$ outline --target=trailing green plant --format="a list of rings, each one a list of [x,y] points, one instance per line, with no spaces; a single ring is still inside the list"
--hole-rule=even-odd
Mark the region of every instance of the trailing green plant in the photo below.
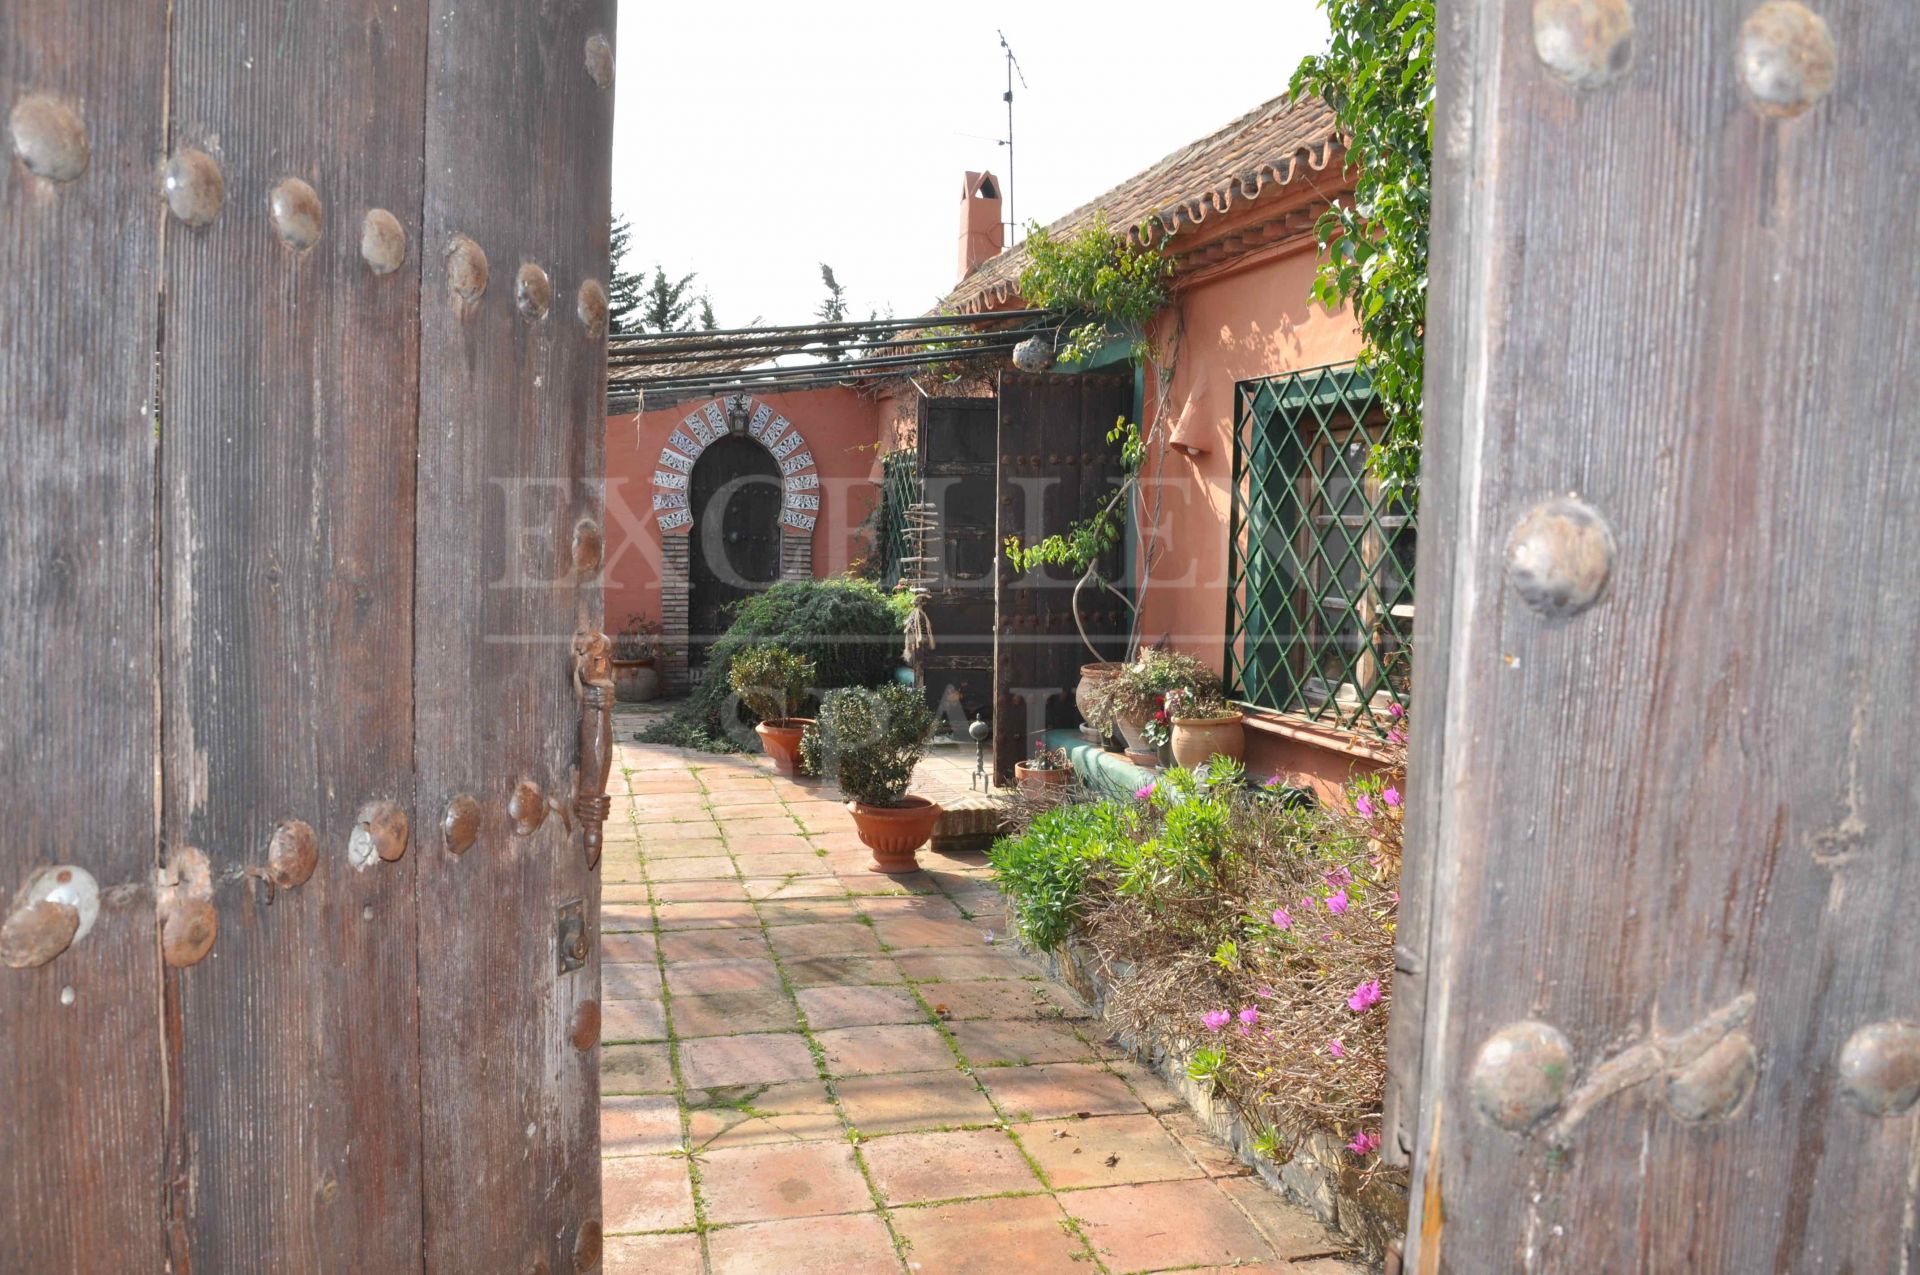
[[[923,694],[917,689],[893,683],[877,690],[854,686],[826,694],[818,710],[816,755],[822,775],[833,779],[845,797],[866,805],[884,807],[900,806],[907,792],[915,766],[924,754],[933,719]]]
[[[1212,720],[1231,716],[1240,711],[1224,696],[1217,683],[1211,687],[1183,687],[1169,692],[1165,698],[1164,709],[1173,721]]]
[[[1114,801],[1059,806],[1038,815],[1022,833],[999,839],[988,853],[997,884],[1009,901],[1015,925],[1027,943],[1044,951],[1058,946],[1071,933],[1090,871],[1108,861],[1136,832],[1140,813]]]
[[[719,752],[739,752],[754,739],[730,685],[730,667],[735,656],[753,646],[776,643],[815,663],[815,687],[822,691],[845,686],[872,686],[888,681],[899,661],[901,630],[885,594],[870,581],[837,577],[821,580],[781,581],[739,602],[727,631],[712,645],[702,677],[680,709],[641,734],[644,741]]]
[[[1219,689],[1221,677],[1202,661],[1187,653],[1157,649],[1146,650],[1112,676],[1089,687],[1087,697],[1097,730],[1110,731],[1114,717],[1128,717],[1151,723],[1156,713],[1164,709],[1168,695],[1177,690],[1202,688]]]
[[[1304,58],[1290,81],[1293,96],[1317,95],[1327,102],[1348,145],[1348,161],[1357,173],[1352,203],[1335,200],[1318,222],[1318,237],[1325,254],[1313,287],[1313,298],[1328,309],[1350,301],[1364,341],[1359,363],[1368,373],[1386,411],[1388,434],[1373,450],[1372,462],[1389,493],[1411,498],[1417,489],[1424,365],[1424,326],[1427,297],[1434,89],[1434,5],[1431,0],[1319,0],[1332,28],[1328,52]]]
[[[1155,352],[1149,329],[1155,315],[1167,304],[1174,260],[1164,252],[1167,236],[1154,243],[1146,225],[1135,235],[1112,229],[1100,214],[1068,237],[1056,238],[1046,228],[1030,223],[1024,246],[1029,260],[1019,277],[1019,291],[1030,306],[1066,310],[1078,320],[1062,337],[1057,353],[1063,362],[1087,362],[1113,338],[1125,339],[1134,358],[1150,358]]]
[[[815,685],[816,669],[814,661],[778,645],[748,647],[734,656],[729,669],[729,684],[750,713],[762,722],[795,718]]]

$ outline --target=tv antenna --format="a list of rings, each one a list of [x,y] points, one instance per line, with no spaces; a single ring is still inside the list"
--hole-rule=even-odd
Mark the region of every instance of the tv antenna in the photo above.
[[[1007,109],[1007,137],[999,143],[1007,148],[1006,174],[1003,182],[1008,216],[1007,248],[1013,246],[1019,230],[1012,197],[1014,158],[1014,81],[1017,75],[1023,90],[1028,87],[1013,51],[1002,30],[997,30],[1001,47],[1005,52],[1007,67],[1007,86],[1003,96]]]

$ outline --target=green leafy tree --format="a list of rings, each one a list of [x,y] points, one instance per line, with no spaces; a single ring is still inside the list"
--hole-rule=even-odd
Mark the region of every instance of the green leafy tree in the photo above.
[[[1318,235],[1325,254],[1312,291],[1315,300],[1330,308],[1350,301],[1365,343],[1359,364],[1371,377],[1386,412],[1389,433],[1373,453],[1373,463],[1388,490],[1410,500],[1417,488],[1424,362],[1423,351],[1431,208],[1434,18],[1433,0],[1318,0],[1329,19],[1332,39],[1327,53],[1305,58],[1291,80],[1293,96],[1318,95],[1328,103],[1349,143],[1348,161],[1358,170],[1352,202],[1337,201],[1319,220]]]
[[[659,333],[695,331],[697,325],[710,325],[713,318],[711,307],[705,295],[694,291],[693,286],[698,272],[689,272],[676,280],[668,278],[662,268],[656,266],[645,290],[641,295],[639,311],[633,331]]]
[[[637,272],[629,268],[627,259],[631,249],[631,225],[625,216],[616,216],[611,225],[609,247],[609,331],[616,334],[632,331],[634,312],[639,308],[645,283],[644,272]]]
[[[816,311],[817,318],[824,324],[833,324],[845,322],[848,311],[846,290],[839,284],[832,268],[829,264],[823,262],[819,265],[822,281],[828,293]],[[830,362],[838,362],[844,358],[844,352],[836,346],[825,351],[823,358]]]

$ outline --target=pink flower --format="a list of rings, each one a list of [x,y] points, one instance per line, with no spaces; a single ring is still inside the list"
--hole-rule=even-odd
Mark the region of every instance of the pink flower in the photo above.
[[[1268,999],[1272,999],[1276,996],[1276,992],[1269,986],[1263,985],[1256,989],[1256,995],[1262,998]]]
[[[1387,711],[1390,716],[1397,719],[1404,717],[1405,710],[1398,702],[1389,704]]]
[[[1205,1012],[1202,1017],[1203,1024],[1211,1031],[1217,1032],[1225,1028],[1231,1020],[1233,1016],[1230,1011],[1223,1009]]]
[[[1341,865],[1324,874],[1325,881],[1331,887],[1342,887],[1354,880],[1351,871],[1345,866]]]
[[[1155,790],[1155,785],[1152,783],[1148,783],[1135,790],[1134,797],[1138,800],[1147,800],[1152,796]]]
[[[1325,902],[1328,911],[1336,915],[1343,914],[1349,909],[1349,898],[1346,889],[1343,887],[1326,898]]]
[[[1345,1146],[1357,1156],[1364,1157],[1377,1149],[1380,1144],[1380,1139],[1378,1135],[1363,1131],[1358,1133]]]
[[[1294,922],[1290,913],[1285,907],[1275,908],[1272,914],[1273,925],[1282,930],[1289,930]]]
[[[1255,1024],[1259,1018],[1259,1012],[1257,1007],[1250,1005],[1239,1011],[1238,1018],[1241,1024],[1248,1026]]]
[[[1382,798],[1386,806],[1390,808],[1397,808],[1401,806],[1402,800],[1401,795],[1397,787],[1388,786],[1383,792]]]
[[[1282,786],[1284,782],[1282,775],[1277,773],[1272,775],[1264,782],[1263,787],[1270,788],[1276,788]]]
[[[1371,818],[1375,812],[1375,808],[1370,797],[1364,793],[1354,798],[1354,807],[1358,814],[1366,818]]]
[[[1383,993],[1378,979],[1361,983],[1347,999],[1348,1008],[1357,1013],[1364,1012],[1382,1001]]]
[[[1387,738],[1390,743],[1397,745],[1405,743],[1407,738],[1404,730],[1398,727],[1390,729],[1387,734]]]
[[[1326,1047],[1329,1054],[1336,1058],[1344,1058],[1346,1052],[1344,1046],[1340,1040],[1336,1038],[1328,1040]]]

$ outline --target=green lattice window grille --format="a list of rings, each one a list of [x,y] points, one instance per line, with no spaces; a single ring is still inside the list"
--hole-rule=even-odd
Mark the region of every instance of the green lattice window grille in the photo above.
[[[903,574],[903,560],[913,552],[907,537],[903,511],[920,500],[920,486],[917,474],[917,453],[903,449],[882,456],[882,487],[876,532],[880,561],[880,583],[889,591],[898,586]]]
[[[1371,446],[1385,435],[1384,416],[1367,376],[1348,363],[1241,382],[1236,386],[1226,663],[1230,695],[1243,703],[1343,728],[1383,735],[1393,725],[1389,707],[1408,699],[1413,612],[1414,519],[1402,502],[1385,495],[1366,463]]]

